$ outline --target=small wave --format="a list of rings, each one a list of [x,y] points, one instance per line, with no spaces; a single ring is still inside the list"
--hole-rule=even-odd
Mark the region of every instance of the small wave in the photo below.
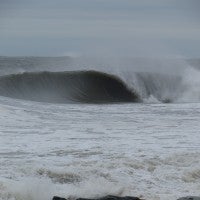
[[[48,170],[43,169],[39,169],[37,172],[37,174],[41,176],[45,176],[49,178],[54,182],[57,183],[62,183],[60,184],[67,183],[73,183],[78,182],[82,179],[81,178],[80,176],[73,173],[69,173],[55,172]]]
[[[186,182],[190,183],[191,182],[199,182],[200,178],[200,169],[193,169],[193,171],[185,173],[183,177],[182,178],[183,181]]]

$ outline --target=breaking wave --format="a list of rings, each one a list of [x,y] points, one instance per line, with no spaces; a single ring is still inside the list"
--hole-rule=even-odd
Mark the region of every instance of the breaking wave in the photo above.
[[[199,92],[200,84],[198,76],[200,72],[194,69],[188,70],[183,75],[175,75],[144,72],[132,72],[118,74],[116,75],[108,73],[90,70],[88,71],[75,71],[53,72],[27,72],[19,74],[13,74],[2,76],[0,78],[0,95],[2,96],[14,98],[41,102],[60,103],[115,103],[138,102],[162,102],[166,103],[177,102],[200,102],[200,97]]]
[[[29,100],[42,102],[61,103],[77,102],[88,103],[103,103],[126,102],[139,102],[139,96],[135,92],[131,91],[121,79],[116,76],[109,74],[101,72],[93,71],[74,71],[72,72],[33,72],[3,76],[0,79],[0,95],[13,98]]]

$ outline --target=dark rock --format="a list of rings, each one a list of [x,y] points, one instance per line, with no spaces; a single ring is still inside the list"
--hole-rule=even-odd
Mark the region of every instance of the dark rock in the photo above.
[[[95,199],[80,198],[76,199],[79,200],[141,200],[137,197],[131,197],[129,196],[121,197],[109,195],[101,198]]]
[[[57,197],[59,196],[54,196],[52,200],[67,200],[65,198]]]
[[[200,197],[196,196],[188,196],[186,197],[182,197],[176,200],[200,200]]]
[[[109,195],[101,198],[92,199],[84,198],[78,198],[75,200],[141,200],[141,199],[137,197],[133,197],[129,196],[121,197]],[[67,200],[67,199],[55,196],[54,196],[52,200]]]

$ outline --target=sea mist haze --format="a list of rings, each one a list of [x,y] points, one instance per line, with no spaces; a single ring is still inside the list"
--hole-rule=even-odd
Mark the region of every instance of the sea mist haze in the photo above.
[[[199,8],[200,4],[198,0],[132,0],[56,0],[28,0],[1,0],[0,5],[0,189],[0,200],[50,200],[56,195],[66,198],[73,197],[97,198],[106,195],[129,196],[136,196],[148,200],[167,200],[192,195],[198,196],[200,188],[200,137],[199,133],[200,105],[200,40]]]

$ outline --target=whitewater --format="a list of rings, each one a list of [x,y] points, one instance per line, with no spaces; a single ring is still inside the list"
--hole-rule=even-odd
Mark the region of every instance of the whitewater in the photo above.
[[[199,60],[169,59],[146,59],[142,58],[128,59],[106,59],[58,57],[54,58],[22,57],[20,58],[0,57],[0,200],[50,200],[54,196],[95,198],[110,194],[122,196],[137,196],[147,200],[159,200],[176,199],[183,196],[194,195],[199,196],[200,186],[200,136],[199,132],[200,106],[200,64]]]

